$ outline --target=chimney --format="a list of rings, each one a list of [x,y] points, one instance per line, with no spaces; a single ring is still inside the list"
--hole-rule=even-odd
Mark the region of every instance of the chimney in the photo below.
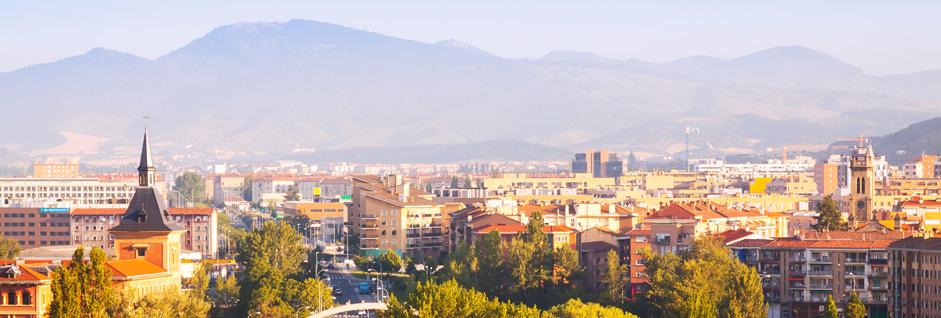
[[[402,190],[400,196],[400,201],[404,202],[408,202],[408,200],[410,196],[410,190],[411,184],[409,183],[405,183],[400,186],[402,186]]]

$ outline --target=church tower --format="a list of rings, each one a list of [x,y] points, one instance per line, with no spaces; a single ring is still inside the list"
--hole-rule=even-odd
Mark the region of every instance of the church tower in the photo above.
[[[850,202],[850,215],[856,218],[857,221],[862,222],[868,221],[872,219],[873,211],[873,200],[875,188],[874,161],[874,155],[871,146],[864,146],[861,142],[853,151],[850,160],[850,169],[851,175],[849,204]]]
[[[154,187],[156,173],[150,149],[148,137],[145,131],[138,170],[139,174],[139,184],[119,224],[110,230],[114,238],[114,253],[117,260],[138,259],[144,259],[162,268],[178,278],[180,274],[180,265],[181,241],[184,230],[172,222],[165,204]]]

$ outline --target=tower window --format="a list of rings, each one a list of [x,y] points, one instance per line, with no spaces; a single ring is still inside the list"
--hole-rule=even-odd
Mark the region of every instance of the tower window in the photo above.
[[[145,211],[139,211],[139,212],[136,216],[136,221],[139,223],[145,223],[146,221],[146,213],[143,212]]]
[[[146,256],[147,247],[140,246],[136,246],[134,247],[135,253],[137,258],[141,258]]]

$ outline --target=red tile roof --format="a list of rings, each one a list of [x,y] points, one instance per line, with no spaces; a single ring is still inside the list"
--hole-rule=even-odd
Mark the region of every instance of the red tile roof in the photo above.
[[[593,241],[589,242],[582,242],[578,247],[579,252],[603,251],[611,250],[616,248],[616,246],[604,241]]]
[[[575,230],[574,229],[564,225],[548,225],[543,227],[542,228],[543,232],[548,233],[570,232],[574,232]]]
[[[748,231],[743,229],[739,229],[737,230],[730,230],[717,234],[716,236],[722,239],[725,244],[732,242],[754,234],[754,233]]]
[[[169,208],[168,211],[170,215],[207,215],[207,216],[212,214],[213,210],[212,208]]]
[[[13,278],[0,277],[0,284],[10,283],[14,284],[18,284],[30,282],[40,283],[38,282],[49,280],[49,277],[38,272],[26,266],[17,266],[20,272],[21,273]],[[1,266],[9,266],[15,264],[15,261],[0,261]]]
[[[111,271],[114,278],[122,278],[126,279],[136,276],[150,275],[167,273],[167,271],[161,267],[143,259],[130,259],[126,260],[113,260],[105,262],[106,267]]]
[[[116,208],[80,208],[71,210],[70,215],[76,216],[77,215],[120,215],[124,213],[126,209]]]
[[[791,249],[886,249],[894,240],[874,240],[870,241],[848,240],[806,240],[786,238],[779,238],[771,240],[749,239],[744,240],[730,244],[733,247],[751,247],[768,248]]]
[[[474,232],[480,234],[489,233],[493,231],[496,231],[502,234],[509,233],[521,233],[526,231],[526,227],[522,225],[488,225],[478,229],[474,230]]]

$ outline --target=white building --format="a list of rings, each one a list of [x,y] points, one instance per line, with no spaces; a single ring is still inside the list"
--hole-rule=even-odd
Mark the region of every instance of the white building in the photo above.
[[[716,159],[706,159],[694,165],[694,170],[698,172],[713,173],[728,177],[743,176],[749,177],[772,176],[776,176],[785,175],[802,172],[812,172],[816,161],[812,158],[804,156],[799,156],[785,162],[775,159],[771,159],[764,163],[748,163],[736,164],[726,163],[722,160]]]
[[[0,207],[62,207],[85,208],[125,208],[133,195],[137,184],[137,180],[103,182],[95,178],[0,178]],[[166,195],[166,183],[157,183],[158,190],[162,195]]]
[[[295,181],[290,179],[261,179],[252,181],[252,202],[261,203],[264,201],[271,201],[277,204],[284,200],[285,195],[291,190],[296,190]]]

